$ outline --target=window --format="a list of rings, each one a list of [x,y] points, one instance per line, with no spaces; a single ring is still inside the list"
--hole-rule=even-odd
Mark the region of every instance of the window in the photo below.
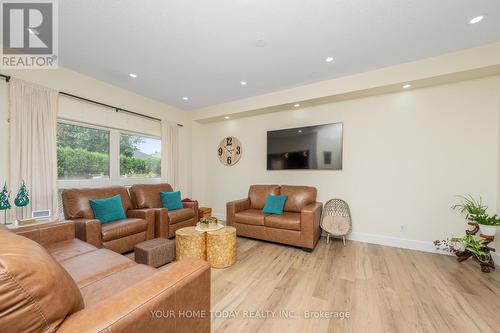
[[[118,129],[97,126],[60,119],[57,126],[57,160],[58,184],[59,188],[95,186],[130,185],[137,183],[158,183],[161,175],[161,142],[160,138],[146,134],[137,134]]]
[[[158,178],[161,174],[161,142],[159,139],[135,135],[120,133],[120,176],[123,178]]]
[[[58,123],[57,128],[57,167],[58,179],[62,180],[83,179],[98,179],[109,178],[110,174],[110,132],[106,130],[65,123]]]

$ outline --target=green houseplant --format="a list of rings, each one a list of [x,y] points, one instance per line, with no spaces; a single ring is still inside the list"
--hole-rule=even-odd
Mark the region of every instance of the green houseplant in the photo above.
[[[475,221],[479,226],[480,232],[482,235],[492,237],[490,236],[495,236],[497,228],[500,224],[500,217],[497,216],[497,214],[491,216],[486,214],[482,214],[484,215],[473,216],[473,221]]]
[[[465,196],[459,195],[456,197],[459,198],[461,202],[450,207],[453,210],[457,210],[461,213],[466,215],[466,220],[476,222],[475,218],[479,216],[485,215],[488,207],[483,204],[482,198],[476,199],[470,195]]]
[[[489,263],[491,259],[491,253],[487,250],[487,246],[484,239],[478,239],[471,235],[466,235],[459,238],[455,238],[443,240],[434,241],[434,245],[440,250],[452,253],[463,252],[467,251],[471,253],[473,257],[482,263]]]

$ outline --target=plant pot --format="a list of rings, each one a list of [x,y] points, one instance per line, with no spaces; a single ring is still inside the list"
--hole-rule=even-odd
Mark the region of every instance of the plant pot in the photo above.
[[[497,230],[497,226],[484,225],[480,224],[479,224],[480,233],[485,236],[495,236]]]
[[[458,252],[464,252],[466,249],[466,244],[462,242],[458,242],[454,245],[453,249]]]

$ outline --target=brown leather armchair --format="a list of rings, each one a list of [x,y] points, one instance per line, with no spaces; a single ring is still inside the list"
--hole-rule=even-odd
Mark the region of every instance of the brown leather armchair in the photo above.
[[[206,262],[199,260],[185,260],[173,263],[161,269],[138,264],[126,257],[106,249],[101,249],[75,238],[75,223],[71,222],[58,223],[20,228],[15,233],[0,226],[0,304],[0,332],[73,332],[86,333],[101,332],[132,333],[155,332],[210,332],[210,267]],[[187,316],[187,311],[193,315]]]
[[[172,192],[173,190],[170,184],[165,183],[159,184],[144,184],[134,185],[130,188],[130,192],[133,204],[136,209],[152,209],[155,213],[155,237],[162,237],[171,238],[175,236],[175,231],[181,228],[191,226],[195,226],[198,221],[198,201],[187,202],[183,202],[183,208],[178,210],[170,211],[163,207],[160,195],[160,192]]]
[[[118,187],[94,188],[66,189],[62,194],[62,198],[65,218],[76,223],[76,237],[99,248],[103,247],[119,253],[124,253],[133,250],[135,245],[140,242],[154,238],[155,211],[143,209],[133,209],[132,203],[126,188]],[[105,198],[121,194],[122,204],[127,218],[121,220],[105,223],[96,220],[92,209],[88,200]]]
[[[317,190],[313,187],[304,186],[272,185],[251,185],[247,198],[227,203],[227,224],[236,227],[238,236],[243,236],[301,247],[305,250],[313,250],[321,234],[320,225],[320,220],[322,209],[322,204],[316,201]],[[261,213],[266,201],[267,195],[284,195],[288,197],[285,203],[283,215],[273,215]]]

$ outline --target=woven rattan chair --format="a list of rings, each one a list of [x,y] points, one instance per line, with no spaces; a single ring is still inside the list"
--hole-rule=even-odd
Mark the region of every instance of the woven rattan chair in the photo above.
[[[338,237],[342,236],[344,246],[345,244],[345,236],[352,231],[352,223],[350,210],[348,204],[344,201],[340,199],[331,199],[324,204],[321,220],[321,227],[327,234],[327,243],[329,243],[330,234],[331,236]]]

